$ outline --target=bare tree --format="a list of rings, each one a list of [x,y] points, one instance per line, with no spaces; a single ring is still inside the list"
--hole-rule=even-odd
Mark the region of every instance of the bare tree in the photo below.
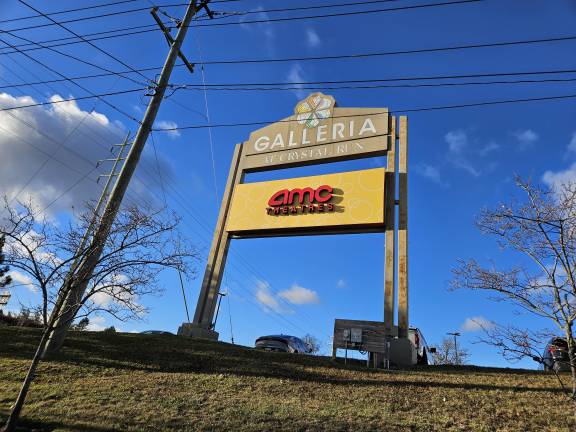
[[[89,326],[90,322],[88,317],[83,317],[83,318],[79,320],[77,324],[74,325],[71,329],[75,330],[76,331],[83,331],[87,330],[88,326]]]
[[[143,296],[160,294],[162,290],[158,278],[161,271],[170,268],[176,269],[189,277],[193,276],[192,260],[197,258],[197,252],[185,242],[177,232],[179,218],[162,210],[153,210],[149,207],[130,206],[121,210],[113,223],[93,273],[87,281],[88,285],[83,297],[73,304],[74,316],[84,316],[97,311],[109,314],[121,321],[142,318],[147,311],[140,301]],[[31,203],[11,207],[6,199],[0,222],[0,235],[6,238],[6,263],[32,281],[42,294],[42,318],[44,327],[39,344],[7,422],[2,430],[6,432],[14,430],[35,372],[44,352],[49,336],[65,312],[62,301],[70,292],[75,263],[91,252],[90,247],[82,248],[82,238],[86,229],[92,221],[94,212],[91,206],[65,228],[61,228],[38,214]]]
[[[509,269],[498,269],[493,265],[483,266],[475,260],[461,261],[453,271],[452,287],[486,291],[493,294],[489,297],[496,301],[509,302],[521,310],[527,312],[553,328],[531,331],[513,326],[496,326],[486,330],[484,341],[497,347],[508,359],[515,360],[526,357],[541,361],[540,352],[550,336],[559,334],[567,340],[572,383],[572,397],[576,406],[576,347],[573,331],[574,322],[576,318],[576,183],[559,184],[553,187],[532,184],[518,178],[516,183],[526,198],[522,202],[514,201],[494,209],[484,209],[478,219],[477,225],[481,232],[495,236],[500,246],[520,254],[519,264]]]
[[[462,365],[467,364],[470,355],[468,350],[455,345],[454,339],[450,338],[444,338],[441,344],[435,347],[436,351],[431,353],[435,365]]]
[[[316,354],[320,351],[321,345],[321,344],[320,340],[316,337],[310,334],[306,334],[306,335],[302,337],[303,342],[305,343],[308,348],[308,353],[311,354]]]
[[[147,207],[130,206],[121,211],[115,221],[84,295],[75,306],[83,317],[93,312],[106,313],[121,321],[141,319],[147,311],[140,301],[143,296],[162,294],[158,279],[159,272],[167,268],[177,269],[190,277],[194,274],[191,267],[191,260],[197,257],[196,251],[180,240],[182,236],[175,234],[180,220],[173,214],[168,214],[163,210],[153,210]],[[42,321],[47,326],[49,312],[67,277],[74,261],[81,258],[88,251],[79,249],[84,232],[92,217],[91,207],[63,229],[38,215],[30,203],[13,207],[5,202],[4,211],[6,217],[0,223],[0,232],[6,239],[5,255],[6,264],[26,277],[41,293]]]
[[[5,241],[5,237],[0,235],[0,288],[3,288],[7,286],[11,283],[11,277],[6,275],[9,271],[9,267],[8,266],[4,266],[4,256],[3,252]]]

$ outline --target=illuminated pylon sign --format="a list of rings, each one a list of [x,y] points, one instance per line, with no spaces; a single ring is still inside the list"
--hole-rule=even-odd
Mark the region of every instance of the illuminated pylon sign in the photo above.
[[[315,92],[297,104],[292,115],[251,133],[247,141],[236,146],[193,322],[182,324],[178,334],[217,339],[213,319],[230,241],[237,238],[295,235],[313,235],[335,233],[352,233],[385,232],[386,241],[384,327],[390,336],[394,331],[394,290],[395,260],[398,255],[398,337],[407,337],[408,326],[407,279],[407,234],[406,117],[399,117],[399,137],[396,136],[396,119],[390,116],[386,108],[338,108],[333,97]],[[382,168],[253,183],[243,183],[245,173],[387,155],[387,168]],[[396,140],[400,143],[399,171],[396,167]],[[395,184],[399,172],[399,196],[397,200]],[[396,205],[399,209],[398,229],[395,221]],[[395,242],[396,230],[398,238],[398,249]]]

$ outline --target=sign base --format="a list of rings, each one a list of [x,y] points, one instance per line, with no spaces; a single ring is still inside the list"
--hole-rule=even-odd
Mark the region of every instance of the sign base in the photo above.
[[[415,365],[417,362],[417,353],[415,348],[411,341],[407,338],[395,338],[390,340],[390,362],[398,367],[409,367]]]
[[[207,329],[196,324],[192,323],[183,323],[179,328],[177,332],[178,336],[183,336],[197,338],[207,339],[217,341],[219,338],[219,333],[213,330]]]

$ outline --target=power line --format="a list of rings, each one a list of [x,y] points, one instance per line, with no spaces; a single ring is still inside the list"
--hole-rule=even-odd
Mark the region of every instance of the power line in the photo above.
[[[270,19],[219,23],[205,24],[191,24],[187,27],[207,27],[233,25],[243,25],[265,23],[282,22],[309,19],[316,19],[334,17],[341,17],[355,15],[360,15],[374,13],[397,12],[396,11],[435,7],[442,7],[446,6],[482,2],[487,0],[459,0],[457,1],[417,5],[364,11],[348,12],[340,13],[299,17],[289,17]],[[98,38],[92,38],[81,41],[74,40],[75,38],[61,38],[41,42],[46,43],[68,40],[68,42],[52,45],[53,46],[61,46],[81,43],[86,40],[93,41],[145,33],[159,31],[156,25],[142,25],[140,26],[135,26],[80,35],[82,38],[131,30],[139,30],[116,35],[110,35]],[[176,28],[170,23],[164,23],[168,29]],[[34,50],[39,48],[30,48]]]
[[[489,48],[550,43],[572,41],[576,40],[576,35],[568,35],[549,38],[483,43],[426,48],[421,48],[406,50],[402,50],[349,54],[344,54],[325,56],[291,57],[272,59],[244,59],[222,60],[205,61],[201,64],[208,65],[250,64],[265,63],[295,62],[297,61],[316,61],[333,60],[354,59],[389,56],[454,51],[472,49]],[[17,52],[24,52],[37,49],[33,48],[34,49],[20,50]],[[9,54],[12,52],[0,52],[0,55]],[[61,46],[59,45],[52,45],[48,47]],[[42,42],[36,42],[37,45]],[[195,62],[197,65],[201,62]]]
[[[359,1],[346,3],[311,6],[307,6],[287,8],[267,9],[261,9],[245,11],[220,12],[226,15],[219,17],[219,19],[228,18],[234,16],[254,14],[273,13],[310,10],[319,9],[365,5],[402,1],[403,0],[370,0],[368,1]],[[103,18],[125,14],[145,11],[149,11],[151,7],[141,7],[137,8],[111,12],[95,15],[81,17],[60,21],[60,24],[65,24]],[[59,25],[53,22],[27,26],[18,28],[10,29],[11,32],[16,32]],[[174,4],[158,5],[156,7],[168,7],[185,6],[185,3],[178,3]],[[45,13],[37,15],[36,17],[42,17],[50,15]],[[194,20],[198,22],[203,20]],[[0,21],[1,23],[6,21]]]
[[[65,148],[67,142],[76,132],[83,125],[85,121],[96,108],[100,101],[96,100],[90,111],[86,111],[82,118],[78,121],[71,131],[67,133],[62,141],[58,141],[60,145],[55,152],[50,153],[50,156],[46,158],[42,164],[36,169],[28,179],[12,197],[9,201],[10,204],[19,197],[19,196],[34,180],[43,170],[47,165],[59,151],[60,149]],[[86,177],[98,168],[96,167],[86,175]],[[21,90],[21,94],[25,94]],[[8,114],[12,115],[11,113]]]
[[[286,87],[287,83],[282,87],[278,86],[270,87],[237,87],[233,86],[227,87],[216,87],[204,88],[200,85],[173,85],[174,89],[192,90],[201,91],[209,90],[214,91],[265,91],[310,90],[354,90],[369,89],[396,88],[429,88],[440,87],[463,86],[486,85],[521,84],[550,83],[566,83],[576,81],[576,78],[566,78],[564,79],[541,79],[505,81],[486,81],[466,82],[444,83],[410,84],[392,84],[384,85],[380,84],[374,85],[340,86],[333,86],[309,87],[304,85],[290,86]]]
[[[204,62],[207,65],[240,64],[269,63],[302,61],[329,60],[352,59],[400,55],[415,54],[470,49],[487,48],[544,43],[558,42],[565,41],[576,40],[576,36],[566,36],[562,37],[548,38],[517,41],[513,41],[489,43],[465,45],[458,45],[446,47],[424,48],[408,50],[387,51],[381,52],[325,56],[295,57],[276,59],[251,59],[229,60],[220,60]]]
[[[113,75],[120,75],[114,72],[109,69],[99,66],[96,64],[85,60],[70,54],[54,49],[53,47],[45,46],[42,44],[20,36],[12,34],[10,31],[6,31],[0,30],[0,33],[4,33],[8,34],[13,37],[33,44],[65,57],[79,62],[84,64],[104,71]],[[141,85],[145,85],[145,83],[140,82],[129,77],[127,79],[134,83]],[[13,52],[8,53],[12,54]],[[130,73],[130,71],[126,73]]]
[[[123,66],[127,68],[136,73],[146,80],[148,80],[148,78],[140,72],[136,71],[128,64],[112,54],[96,45],[62,24],[27,3],[23,0],[17,0],[22,4],[33,10],[63,29],[70,33],[79,38],[84,42],[88,44],[103,54],[119,63]]]
[[[97,4],[95,5],[52,12],[47,12],[46,15],[50,16],[70,13],[89,10],[119,5],[121,4],[132,3],[145,0],[119,0],[113,2]],[[36,15],[0,20],[0,23],[4,23],[25,20],[39,18],[43,15],[38,14]],[[244,1],[246,0],[212,0],[210,4],[221,3],[228,3],[233,2]],[[175,4],[160,4],[156,6],[163,7],[167,7],[186,6],[186,3],[179,3]]]
[[[94,167],[85,174],[80,177],[72,184],[62,192],[49,203],[44,207],[41,213],[45,213],[49,209],[58,201],[71,191],[73,189],[77,187],[81,183],[88,179],[90,175],[96,171],[98,167]],[[94,178],[91,180],[95,182]]]
[[[88,96],[78,97],[63,99],[49,101],[43,102],[39,102],[31,104],[0,108],[0,112],[10,111],[15,110],[34,107],[51,105],[89,99],[100,98],[108,96],[112,96],[130,93],[139,92],[144,89],[130,89],[126,90],[99,94],[95,94]]]
[[[51,72],[70,82],[81,89],[87,93],[100,99],[100,97],[96,96],[93,92],[84,87],[53,68],[49,66],[37,59],[17,49],[17,51],[23,55],[27,58],[40,65]],[[129,114],[118,108],[104,99],[101,99],[103,103],[104,103],[116,111],[127,117],[135,122],[140,123],[139,121]],[[13,47],[11,44],[0,38],[0,42],[2,42],[8,46]]]
[[[495,101],[488,101],[472,103],[429,107],[412,108],[398,109],[387,112],[391,114],[396,114],[427,111],[442,110],[465,108],[504,104],[525,103],[530,102],[543,101],[558,100],[576,98],[576,94],[530,98],[522,99],[515,99]],[[297,120],[293,119],[291,120],[283,120],[261,121],[238,123],[230,123],[212,124],[211,127],[234,127],[253,126],[266,125],[274,123],[293,122]],[[152,130],[159,132],[168,132],[177,130],[196,129],[202,129],[208,127],[207,125],[189,125],[170,128],[155,128]],[[364,115],[370,115],[385,114],[387,111],[376,111],[372,113],[367,113]],[[334,116],[333,118],[351,117],[349,116]]]
[[[260,91],[305,90],[352,90],[367,89],[390,88],[411,88],[434,87],[459,86],[508,84],[541,83],[563,83],[576,81],[576,78],[560,79],[527,80],[505,81],[472,82],[454,83],[418,84],[384,85],[362,86],[320,87],[301,87],[239,88],[235,87],[225,88],[206,88],[206,90],[237,91]],[[45,106],[75,101],[105,97],[138,92],[144,89],[128,89],[118,91],[79,97],[68,98],[15,106],[0,108],[0,112],[31,108],[41,106]],[[267,124],[272,122],[253,122],[251,123],[204,125],[157,129],[152,129],[156,131],[171,131],[184,129],[222,127],[243,126]],[[481,103],[484,104],[525,102],[536,100],[542,100],[570,98],[572,95],[558,96],[531,99],[533,98],[507,101],[491,102]],[[178,88],[189,90],[193,90],[204,91],[203,85],[197,85],[191,86],[185,85]],[[399,110],[395,112],[410,112],[406,110]],[[289,122],[295,120],[279,120]],[[426,108],[426,110],[431,110],[431,108]],[[473,104],[470,106],[477,106]]]
[[[484,73],[451,75],[419,76],[380,78],[368,79],[317,81],[281,82],[249,83],[233,83],[201,84],[207,88],[214,87],[269,86],[302,85],[342,84],[371,83],[402,81],[418,81],[471,78],[485,78],[514,76],[551,75],[576,73],[576,69],[566,69],[562,70],[529,71]],[[0,89],[49,84],[62,82],[68,80],[62,79],[54,79],[50,80],[10,84],[1,86]],[[70,77],[69,80],[81,80],[122,75],[131,71],[114,72]],[[151,67],[138,70],[142,71],[153,71],[161,69],[161,67]],[[194,86],[194,84],[185,84],[189,86]],[[186,65],[180,64],[179,67],[183,67]]]
[[[59,11],[51,12],[45,14],[50,16],[75,12],[88,10],[91,9],[101,8],[120,4],[131,3],[143,0],[121,0],[103,4],[99,4],[91,6],[85,6],[80,8],[76,8]],[[19,21],[31,19],[38,18],[42,17],[42,15],[38,14],[29,16],[15,18],[0,20],[0,23],[3,23]]]
[[[289,17],[244,21],[204,24],[192,24],[188,27],[216,27],[232,25],[238,25],[281,22],[328,18],[341,17],[356,16],[361,15],[391,12],[396,12],[406,10],[412,10],[425,8],[440,7],[456,5],[461,5],[482,2],[486,0],[458,0],[456,1],[405,6],[403,6],[392,8],[379,9],[364,11],[356,11],[317,15],[298,17]]]

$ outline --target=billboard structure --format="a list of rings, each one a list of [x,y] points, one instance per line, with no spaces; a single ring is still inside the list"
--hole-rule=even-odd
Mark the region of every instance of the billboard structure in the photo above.
[[[215,339],[219,336],[214,330],[213,319],[228,251],[232,239],[265,237],[380,232],[385,232],[385,279],[384,324],[387,334],[406,339],[408,332],[407,218],[407,117],[401,116],[398,121],[386,108],[358,108],[336,107],[334,97],[315,92],[296,105],[293,115],[253,132],[245,143],[236,145],[193,321],[180,326],[179,334]],[[246,173],[379,156],[388,158],[386,168],[373,169],[254,183],[243,183]],[[394,328],[395,298],[396,284],[398,295],[398,328]],[[399,195],[396,199],[396,185],[399,181]]]

